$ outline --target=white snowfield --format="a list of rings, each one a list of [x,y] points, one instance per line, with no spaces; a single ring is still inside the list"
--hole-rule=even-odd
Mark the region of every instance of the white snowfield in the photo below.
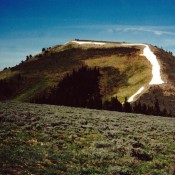
[[[151,51],[148,45],[145,45],[145,47],[142,55],[146,57],[150,62],[152,65],[152,79],[150,83],[149,83],[150,85],[163,84],[164,82],[161,77],[160,68],[160,66],[157,59],[155,54]]]
[[[164,82],[161,77],[160,68],[160,66],[156,57],[156,56],[151,50],[148,45],[144,44],[121,44],[124,45],[129,45],[134,46],[136,45],[145,46],[144,51],[143,49],[143,54],[141,54],[141,56],[145,56],[150,62],[152,65],[152,78],[150,82],[149,81],[149,85],[156,85],[163,84]],[[139,90],[128,99],[128,102],[130,102],[134,101],[134,98],[141,93],[142,93],[142,91],[146,88],[142,87]]]
[[[152,78],[150,82],[149,81],[149,85],[156,85],[163,84],[164,82],[161,77],[160,68],[160,66],[155,54],[152,52],[148,45],[144,44],[133,44],[123,43],[120,45],[131,46],[145,46],[144,51],[143,49],[143,54],[141,54],[141,56],[145,56],[150,62],[152,66]],[[101,42],[87,41],[71,41],[78,44],[92,44],[101,45],[105,45],[106,43]],[[139,90],[128,99],[128,102],[130,102],[134,101],[135,97],[140,94],[142,93],[145,88],[143,85]]]
[[[73,42],[81,45],[82,44],[90,44],[101,45],[105,45],[107,43],[100,42],[86,41],[71,41]]]

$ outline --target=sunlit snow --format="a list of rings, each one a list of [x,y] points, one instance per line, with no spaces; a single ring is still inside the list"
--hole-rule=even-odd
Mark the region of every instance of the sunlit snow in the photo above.
[[[101,45],[105,45],[107,43],[100,42],[86,41],[71,41],[78,44],[92,44]]]
[[[160,68],[160,66],[157,59],[155,54],[151,51],[148,45],[144,44],[121,44],[124,45],[133,45],[131,46],[138,45],[145,46],[144,51],[143,49],[143,54],[141,54],[141,55],[146,57],[150,62],[152,65],[152,78],[150,82],[149,83],[150,85],[154,85],[163,84],[164,82],[161,77]],[[141,87],[137,92],[128,99],[128,102],[132,102],[136,96],[140,94],[144,89],[144,87]]]
[[[144,87],[141,87],[137,92],[128,99],[128,102],[132,102],[137,95],[141,93],[142,93],[142,92],[144,89]]]
[[[144,56],[149,60],[152,65],[152,79],[149,84],[152,85],[157,85],[155,84],[159,85],[157,84],[163,84],[164,82],[161,77],[160,68],[160,66],[157,60],[156,56],[150,49],[148,45],[145,45],[144,51],[143,52],[143,56]]]
[[[144,44],[134,44],[122,43],[122,45],[139,46],[139,45],[141,46],[145,46],[144,51],[143,49],[143,54],[141,54],[141,56],[145,56],[150,62],[152,66],[152,78],[150,82],[148,83],[151,85],[156,85],[163,84],[164,82],[161,77],[160,68],[160,66],[157,59],[155,54],[151,51],[148,45]],[[87,41],[71,41],[78,44],[92,44],[101,45],[105,45],[106,43],[101,42]],[[128,102],[132,102],[136,96],[140,94],[144,89],[144,87],[141,87],[139,90],[128,99]]]

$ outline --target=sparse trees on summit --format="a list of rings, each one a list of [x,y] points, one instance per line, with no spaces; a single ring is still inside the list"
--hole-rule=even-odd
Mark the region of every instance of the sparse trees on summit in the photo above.
[[[45,52],[47,50],[44,48],[42,48],[42,52]]]
[[[42,52],[45,56],[46,55],[49,53],[48,49],[50,48],[42,48]]]
[[[4,71],[8,69],[6,66],[3,70]]]
[[[30,57],[28,56],[26,56],[26,61],[28,61]]]

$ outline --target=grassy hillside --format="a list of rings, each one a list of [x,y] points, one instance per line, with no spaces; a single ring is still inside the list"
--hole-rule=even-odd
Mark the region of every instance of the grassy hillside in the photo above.
[[[0,137],[1,141],[0,146],[0,174],[4,175],[9,174],[29,175],[33,174],[38,175],[53,175],[59,174],[66,175],[81,174],[132,175],[145,174],[154,175],[173,175],[175,171],[175,119],[155,116],[149,116],[123,113],[104,111],[46,105],[37,105],[24,103],[8,102],[0,103]]]
[[[99,67],[101,73],[100,86],[103,99],[107,99],[113,96],[118,96],[121,101],[123,101],[125,97],[129,97],[139,89],[143,84],[147,84],[151,78],[151,66],[147,59],[141,56],[139,56],[142,51],[143,47],[123,46],[119,43],[106,42],[106,44],[102,46],[100,45],[90,44],[80,45],[76,43],[70,42],[62,46],[57,46],[49,48],[37,55],[30,58],[16,66],[10,69],[0,72],[0,80],[9,79],[9,87],[11,82],[13,79],[13,75],[18,74],[23,78],[18,82],[19,86],[13,94],[6,99],[10,99],[24,101],[28,101],[38,93],[45,89],[52,87],[58,83],[62,79],[66,73],[70,73],[73,69],[77,69],[83,65],[86,65],[90,67]]]
[[[151,78],[151,67],[149,62],[144,59],[146,58],[139,56],[132,56],[130,57],[122,55],[123,56],[114,56],[116,55],[109,57],[105,57],[101,56],[100,58],[92,59],[88,59],[84,61],[89,67],[100,67],[102,71],[103,77],[102,81],[101,79],[101,84],[103,88],[108,90],[106,95],[110,97],[113,96],[117,95],[118,99],[123,102],[125,97],[129,97],[133,94],[142,86],[149,83],[149,82]],[[112,88],[109,87],[112,86]]]
[[[14,67],[0,72],[0,100],[8,99],[28,102],[36,97],[39,93],[46,92],[45,90],[52,88],[60,82],[64,78],[67,73],[71,74],[73,70],[77,70],[81,67],[85,65],[92,68],[97,66],[100,70],[100,92],[104,101],[109,99],[113,96],[117,96],[122,103],[125,97],[129,97],[135,93],[139,89],[143,86],[145,87],[143,95],[137,97],[137,101],[139,100],[149,106],[153,106],[156,99],[158,99],[160,107],[163,111],[166,108],[169,113],[171,112],[175,116],[175,75],[174,71],[175,63],[175,58],[170,51],[168,52],[154,46],[149,45],[151,49],[156,55],[161,66],[161,76],[166,83],[161,85],[155,86],[154,85],[148,86],[151,79],[151,66],[148,60],[144,57],[139,55],[143,52],[143,46],[130,46],[122,45],[122,43],[109,42],[105,42],[105,45],[89,44],[78,44],[74,42],[70,42],[61,46],[59,45],[45,49],[40,53],[32,57],[30,57],[25,61]]]

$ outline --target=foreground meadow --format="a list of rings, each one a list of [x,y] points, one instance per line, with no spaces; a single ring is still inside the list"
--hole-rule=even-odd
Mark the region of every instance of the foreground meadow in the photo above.
[[[7,102],[0,102],[0,175],[58,175],[91,174],[122,175],[138,175],[142,174],[149,175],[175,175],[175,118],[170,118],[132,114],[76,108],[55,106],[51,105],[36,105],[27,103]]]

